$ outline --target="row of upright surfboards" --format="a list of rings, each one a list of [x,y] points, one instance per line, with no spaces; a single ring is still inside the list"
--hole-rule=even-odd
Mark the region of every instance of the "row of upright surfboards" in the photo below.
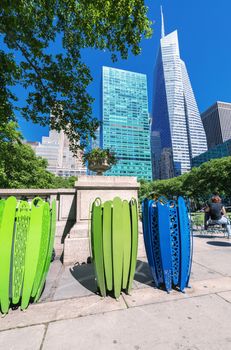
[[[112,293],[118,299],[122,290],[125,290],[128,294],[131,289],[135,271],[137,257],[138,235],[138,213],[136,200],[133,199],[129,202],[116,197],[111,201],[107,201],[103,203],[98,197],[92,205],[91,228],[91,240],[93,260],[95,266],[97,282],[100,294],[104,296],[108,293]],[[149,265],[156,287],[160,288],[164,287],[168,292],[173,288],[178,289],[183,292],[188,285],[190,276],[192,256],[192,241],[190,229],[189,214],[186,204],[183,198],[179,197],[177,201],[171,200],[161,197],[157,201],[145,199],[142,204],[142,213],[143,233],[146,252]]]
[[[111,201],[107,201],[103,203],[98,197],[92,205],[91,228],[91,243],[93,259],[95,267],[97,282],[99,290],[102,296],[106,296],[107,292],[113,294],[115,298],[119,298],[121,290],[125,290],[128,294],[131,289],[136,267],[138,240],[138,218],[137,203],[135,199],[131,199],[129,203],[126,199],[122,201],[118,196]]]
[[[20,305],[21,309],[26,309],[31,299],[38,301],[42,292],[50,264],[53,249],[56,221],[56,204],[55,199],[52,203],[50,209],[50,204],[37,197],[30,204],[26,201],[17,201],[15,197],[10,197],[5,200],[0,200],[0,306],[2,313],[7,313],[9,309],[10,305]]]
[[[188,209],[185,201],[181,196],[176,200],[168,200],[161,196],[157,201],[145,199],[142,204],[142,215],[144,242],[148,261],[156,287],[160,287],[164,286],[168,293],[173,287],[183,292],[186,286],[188,288],[191,269],[192,255],[192,238],[190,230],[190,221]]]

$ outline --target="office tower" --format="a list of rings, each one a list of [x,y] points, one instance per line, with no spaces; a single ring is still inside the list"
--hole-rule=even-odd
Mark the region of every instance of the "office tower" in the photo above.
[[[222,158],[224,157],[231,156],[231,137],[230,139],[223,143],[215,146],[211,148],[207,151],[192,159],[192,165],[193,167],[197,167],[206,162],[212,159]]]
[[[100,147],[100,128],[99,126],[95,132],[95,140],[93,137],[91,140],[91,149]]]
[[[136,176],[140,178],[152,180],[150,143],[150,133],[148,108],[147,85],[146,75],[142,74],[113,68],[107,67],[103,67],[103,90],[102,113],[102,119],[103,123],[101,133],[101,146],[104,148],[109,148],[115,152],[118,160],[118,163],[105,173],[106,175],[123,176]]]
[[[192,158],[206,151],[207,149],[206,137],[187,71],[185,64],[180,57],[178,38],[178,33],[175,31],[165,36],[163,13],[162,15],[162,36],[160,42],[160,46],[156,63],[154,77],[154,88],[152,122],[152,151],[155,155],[153,160],[154,178],[167,178],[180,175],[190,170]],[[160,147],[155,148],[154,144],[160,142]],[[159,164],[156,168],[155,164]]]
[[[83,152],[79,149],[75,158],[69,148],[69,141],[67,137],[62,130],[59,134],[56,130],[51,130],[48,137],[42,137],[42,143],[38,143],[38,145],[33,145],[33,149],[34,149],[37,156],[40,156],[48,161],[48,165],[47,170],[59,176],[67,177],[72,176],[86,175],[86,167],[82,163],[82,158]]]
[[[231,139],[231,103],[220,102],[216,102],[204,112],[201,115],[202,120],[204,127],[207,139],[208,149],[210,149],[217,145],[221,144],[227,140]]]

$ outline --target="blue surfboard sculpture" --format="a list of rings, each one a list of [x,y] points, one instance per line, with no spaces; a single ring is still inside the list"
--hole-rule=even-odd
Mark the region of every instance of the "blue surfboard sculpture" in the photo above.
[[[149,201],[149,208],[150,228],[150,235],[152,236],[153,250],[153,255],[154,261],[157,280],[159,285],[164,283],[163,274],[162,263],[160,251],[160,241],[159,232],[158,217],[157,202],[153,201]]]
[[[188,285],[190,276],[192,260],[192,236],[190,230],[190,224],[189,211],[183,197],[179,197],[178,200],[169,200],[162,195],[157,201],[145,199],[142,204],[142,216],[144,239],[148,262],[150,266],[154,281],[157,287],[164,286],[168,293],[171,291],[172,287],[177,288],[183,292]]]
[[[157,205],[158,213],[159,234],[161,258],[163,271],[163,275],[165,287],[168,293],[172,288],[172,267],[171,244],[170,232],[169,215],[169,205],[168,203],[164,204],[164,203],[158,201]]]
[[[183,197],[179,197],[178,200],[178,210],[180,231],[180,266],[181,264],[180,277],[179,286],[181,291],[183,292],[184,290],[188,285],[191,269],[191,256],[192,252],[191,250],[192,246],[191,241],[191,237],[188,211],[184,200]]]
[[[156,272],[153,249],[153,242],[151,226],[151,219],[149,214],[150,210],[149,209],[151,206],[153,201],[148,201],[150,200],[146,199],[142,202],[142,214],[143,234],[145,247],[148,261],[151,272],[156,286],[159,287],[159,284]]]
[[[176,287],[177,286],[179,282],[180,262],[180,246],[179,227],[178,216],[177,205],[176,201],[170,199],[169,204],[169,214],[170,232],[171,246],[172,266],[172,277],[173,283]]]

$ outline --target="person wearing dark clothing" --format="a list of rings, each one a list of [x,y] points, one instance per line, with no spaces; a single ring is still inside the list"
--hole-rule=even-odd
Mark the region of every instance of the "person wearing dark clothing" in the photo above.
[[[221,198],[217,195],[215,195],[214,197],[213,195],[211,202],[209,202],[207,207],[205,210],[205,214],[206,214],[210,217],[211,221],[211,224],[220,224],[225,225],[227,231],[228,237],[228,238],[231,237],[231,230],[230,223],[229,219],[225,216],[226,214],[225,208],[221,202]]]

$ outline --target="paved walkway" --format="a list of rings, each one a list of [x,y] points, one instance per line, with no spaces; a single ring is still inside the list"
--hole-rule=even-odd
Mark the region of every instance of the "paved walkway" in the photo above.
[[[194,255],[191,279],[191,289],[187,289],[185,294],[174,291],[169,294],[153,288],[152,279],[145,259],[137,261],[137,270],[131,296],[122,294],[118,302],[111,297],[103,298],[96,294],[96,287],[92,265],[87,265],[63,267],[58,260],[52,263],[46,286],[40,304],[30,305],[26,312],[18,310],[11,310],[7,316],[0,319],[0,349],[23,350],[46,350],[51,349],[70,350],[74,349],[83,350],[101,350],[145,349],[166,350],[170,349],[193,350],[199,349],[208,350],[231,350],[231,243],[223,237],[213,238],[206,236],[201,236],[194,239]]]

